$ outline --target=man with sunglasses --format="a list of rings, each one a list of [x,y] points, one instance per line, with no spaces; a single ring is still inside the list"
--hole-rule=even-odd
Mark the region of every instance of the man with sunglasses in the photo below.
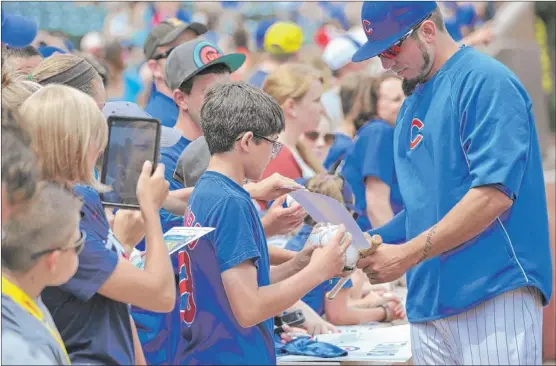
[[[369,41],[353,56],[356,62],[378,56],[385,69],[390,69],[403,78],[408,97],[400,110],[394,133],[394,151],[395,169],[405,209],[385,225],[368,233],[382,235],[385,243],[402,242],[398,245],[383,244],[375,253],[358,262],[373,284],[393,281],[407,272],[407,312],[411,327],[414,364],[542,364],[542,306],[548,304],[552,294],[552,268],[549,244],[547,211],[540,151],[530,97],[517,77],[498,61],[465,45],[458,45],[447,32],[440,12],[435,2],[366,2],[362,9],[362,25]]]
[[[55,183],[38,183],[37,192],[26,210],[16,212],[3,225],[2,232],[2,364],[46,364],[69,365],[70,361],[63,341],[49,312],[40,297],[41,291],[48,286],[58,286],[64,284],[75,274],[78,264],[78,255],[84,247],[85,234],[79,230],[81,201],[64,188]]]
[[[164,66],[169,55],[175,47],[186,42],[194,39],[207,32],[206,26],[200,23],[195,22],[188,24],[174,18],[170,18],[160,23],[151,30],[144,44],[144,51],[147,61],[146,66],[149,70],[152,77],[152,84],[146,87],[150,88],[150,92],[149,99],[145,107],[145,111],[154,117],[160,120],[163,126],[173,127],[176,122],[178,115],[178,109],[172,98],[172,91],[166,83],[164,72]]]

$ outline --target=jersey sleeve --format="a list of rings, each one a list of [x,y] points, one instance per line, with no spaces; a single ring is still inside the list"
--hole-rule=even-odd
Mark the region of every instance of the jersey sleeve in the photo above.
[[[368,231],[368,235],[380,235],[385,243],[391,244],[395,244],[402,243],[406,241],[406,213],[405,209],[396,214],[393,219],[384,225],[374,229]]]
[[[370,177],[376,177],[386,184],[391,187],[393,183],[394,169],[393,142],[393,129],[378,125],[376,126],[370,126],[356,143],[361,145],[356,151],[362,154],[358,157],[362,162],[362,175],[363,179]]]
[[[219,203],[211,215],[208,226],[216,228],[212,234],[213,240],[212,240],[221,273],[238,265],[245,261],[250,260],[257,266],[261,253],[258,244],[266,244],[264,243],[257,243],[257,240],[262,240],[265,238],[257,238],[255,226],[258,219],[252,213],[250,209],[250,203],[243,199],[236,197],[231,197]]]
[[[467,75],[459,100],[460,130],[461,145],[467,161],[471,177],[471,187],[477,187],[487,185],[492,185],[497,187],[512,199],[517,197],[527,162],[530,148],[532,115],[532,105],[524,89],[516,78],[510,74],[494,70],[488,73],[484,72],[479,75],[476,71]]]
[[[114,271],[118,261],[118,254],[111,249],[112,245],[109,241],[109,237],[103,237],[95,230],[91,226],[89,221],[90,217],[84,217],[81,221],[80,228],[85,231],[87,235],[83,251],[79,254],[79,263],[78,268],[74,276],[66,283],[61,286],[62,289],[71,293],[81,300],[88,301],[98,290],[110,276]],[[97,213],[97,215],[102,215],[105,213]],[[86,211],[84,215],[90,215]]]

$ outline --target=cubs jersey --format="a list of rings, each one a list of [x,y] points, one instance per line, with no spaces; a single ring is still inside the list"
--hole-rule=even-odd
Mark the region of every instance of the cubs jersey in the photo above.
[[[438,319],[461,313],[503,293],[525,286],[536,287],[541,291],[545,306],[551,297],[552,285],[552,269],[549,245],[547,209],[541,158],[531,101],[525,89],[515,75],[500,62],[469,47],[461,47],[428,82],[418,85],[413,95],[406,99],[400,111],[394,134],[394,159],[398,182],[405,209],[396,219],[405,217],[405,236],[407,240],[414,238],[440,221],[462,198],[472,188],[490,185],[498,188],[513,200],[513,205],[480,234],[454,249],[420,263],[408,272],[407,314],[411,323]]]
[[[216,229],[188,246],[177,254],[180,268],[179,283],[181,298],[180,312],[183,336],[187,344],[186,349],[180,361],[181,364],[253,364],[262,365],[275,364],[276,360],[273,337],[273,320],[270,319],[249,328],[242,327],[237,321],[232,311],[221,277],[222,273],[246,261],[250,261],[257,267],[257,282],[260,287],[270,285],[270,269],[266,237],[256,209],[249,194],[239,185],[220,173],[208,171],[201,176],[189,200],[189,204],[185,217],[185,227],[212,227]]]

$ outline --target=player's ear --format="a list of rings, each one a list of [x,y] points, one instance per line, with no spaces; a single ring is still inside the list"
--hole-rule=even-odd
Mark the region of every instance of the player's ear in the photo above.
[[[181,111],[182,110],[187,111],[188,109],[188,102],[189,96],[180,90],[176,88],[173,92],[172,96],[174,101]]]
[[[430,43],[435,36],[436,34],[436,27],[433,21],[428,20],[424,22],[420,28],[420,32],[422,37],[425,42]]]

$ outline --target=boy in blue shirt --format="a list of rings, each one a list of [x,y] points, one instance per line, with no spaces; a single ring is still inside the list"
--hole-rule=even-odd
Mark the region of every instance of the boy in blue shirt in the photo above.
[[[242,186],[244,179],[259,180],[268,163],[283,147],[276,139],[284,127],[283,113],[277,102],[261,90],[244,83],[225,83],[212,88],[205,94],[205,102],[201,110],[201,123],[211,155],[209,166],[197,183],[191,196],[186,214],[186,226],[215,227],[214,231],[179,252],[182,330],[187,346],[180,364],[250,364],[267,365],[276,364],[273,336],[273,317],[291,306],[315,286],[341,272],[345,250],[350,240],[341,240],[345,231],[341,229],[326,247],[319,249],[305,248],[306,260],[301,262],[290,261],[270,269],[266,238],[256,209],[249,194]]]

